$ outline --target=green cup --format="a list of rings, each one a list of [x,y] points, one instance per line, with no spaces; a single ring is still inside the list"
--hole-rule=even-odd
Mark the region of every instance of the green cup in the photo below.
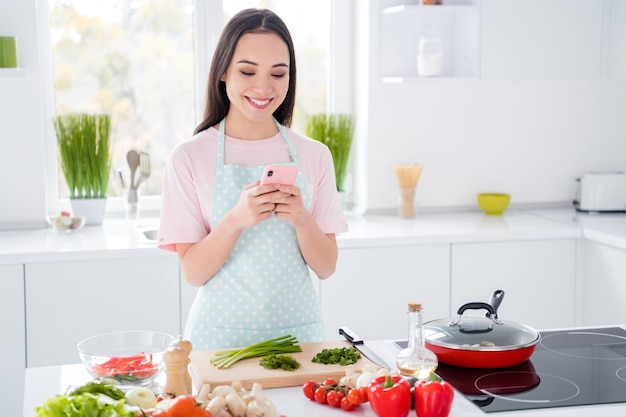
[[[0,36],[0,68],[18,68],[17,51],[17,41],[16,37],[8,36]]]

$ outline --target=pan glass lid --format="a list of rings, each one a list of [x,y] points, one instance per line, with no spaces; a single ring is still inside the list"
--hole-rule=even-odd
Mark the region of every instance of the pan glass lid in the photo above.
[[[487,318],[475,318],[465,317],[460,322],[455,324],[445,320],[432,321],[424,324],[424,335],[427,342],[434,345],[443,346],[460,347],[464,349],[495,350],[522,348],[536,343],[539,337],[538,332],[530,327],[517,323],[504,321],[497,323]]]

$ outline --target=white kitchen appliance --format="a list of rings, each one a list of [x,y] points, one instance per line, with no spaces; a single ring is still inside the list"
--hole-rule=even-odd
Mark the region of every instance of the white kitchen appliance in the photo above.
[[[622,172],[591,172],[583,174],[580,178],[577,178],[576,198],[573,203],[577,210],[589,212],[621,212],[626,211],[626,173]]]

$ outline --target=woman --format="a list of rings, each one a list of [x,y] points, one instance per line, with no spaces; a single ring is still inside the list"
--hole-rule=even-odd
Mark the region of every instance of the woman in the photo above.
[[[191,341],[195,350],[245,346],[290,333],[301,342],[325,340],[325,336],[319,303],[309,275],[309,267],[322,280],[334,274],[338,253],[335,234],[347,231],[347,226],[336,191],[332,158],[327,147],[289,129],[295,101],[296,66],[292,39],[283,21],[273,12],[263,9],[247,9],[236,14],[227,24],[217,45],[210,70],[204,119],[191,139],[177,145],[168,159],[164,177],[159,248],[177,251],[184,276],[189,283],[200,287],[191,308],[184,335]],[[267,164],[295,165],[299,170],[295,185],[259,185],[262,172]]]

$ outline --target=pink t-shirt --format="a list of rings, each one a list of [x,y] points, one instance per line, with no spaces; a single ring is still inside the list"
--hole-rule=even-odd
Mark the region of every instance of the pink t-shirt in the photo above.
[[[212,127],[175,146],[169,156],[166,165],[163,182],[161,216],[158,240],[158,247],[165,250],[176,251],[175,243],[195,243],[203,239],[211,230],[211,217],[213,189],[216,174],[218,134],[218,130]],[[300,167],[306,180],[310,197],[310,211],[324,233],[342,233],[348,230],[346,221],[336,189],[332,157],[328,149],[324,144],[296,133],[289,128],[285,128],[285,132],[292,143],[299,160]],[[260,140],[240,140],[225,135],[225,163],[247,166],[266,165],[272,163],[290,162],[289,152],[279,132],[275,136]]]

